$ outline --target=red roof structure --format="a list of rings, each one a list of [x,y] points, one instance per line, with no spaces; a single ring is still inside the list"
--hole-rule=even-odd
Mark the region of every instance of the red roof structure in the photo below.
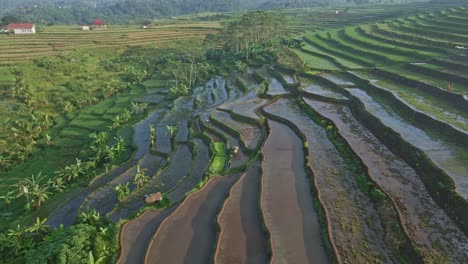
[[[32,29],[34,27],[34,23],[12,23],[6,26],[7,29]]]
[[[105,23],[101,20],[100,19],[96,19],[92,24],[93,25],[106,25],[106,23]]]

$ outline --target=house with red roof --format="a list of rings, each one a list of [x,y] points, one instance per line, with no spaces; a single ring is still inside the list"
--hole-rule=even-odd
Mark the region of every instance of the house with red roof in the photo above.
[[[96,30],[106,30],[107,28],[107,24],[101,20],[100,19],[96,19],[96,21],[95,19],[91,26],[91,29]]]
[[[10,32],[12,32],[16,34],[31,34],[36,33],[35,23],[12,23],[8,25],[7,25],[6,29]]]

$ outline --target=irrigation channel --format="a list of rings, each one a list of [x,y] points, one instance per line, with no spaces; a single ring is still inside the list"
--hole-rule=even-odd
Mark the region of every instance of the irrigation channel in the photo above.
[[[244,75],[226,78],[216,77],[194,89],[193,95],[181,97],[171,102],[164,93],[151,93],[137,100],[150,103],[151,111],[145,119],[133,126],[135,153],[128,162],[103,174],[49,216],[48,224],[54,227],[73,224],[80,213],[93,209],[112,222],[124,221],[120,236],[121,251],[118,263],[396,263],[411,260],[432,263],[461,263],[468,258],[468,241],[462,215],[450,209],[450,204],[443,207],[427,186],[427,182],[419,170],[408,163],[406,157],[391,152],[391,147],[380,140],[355,113],[359,103],[366,114],[381,121],[385,127],[399,134],[398,143],[409,144],[423,153],[445,174],[440,176],[453,180],[459,194],[466,198],[468,171],[463,159],[465,149],[437,133],[421,128],[419,124],[403,115],[377,93],[372,93],[342,75],[331,73],[297,76],[268,66],[257,69],[250,68]],[[163,209],[145,205],[144,195],[160,191],[171,205]],[[138,188],[132,181],[139,167],[151,178],[143,187]],[[130,194],[119,200],[114,190],[116,185],[129,183]],[[154,147],[150,142],[150,125],[156,128],[157,137]],[[420,91],[411,91],[426,100],[434,100]],[[167,132],[167,126],[177,126],[177,131],[172,135]],[[464,115],[459,123],[451,122],[455,129],[463,127]],[[374,76],[364,71],[354,74],[361,76]],[[459,109],[451,108],[449,115],[459,113]],[[368,85],[377,85],[375,80]]]

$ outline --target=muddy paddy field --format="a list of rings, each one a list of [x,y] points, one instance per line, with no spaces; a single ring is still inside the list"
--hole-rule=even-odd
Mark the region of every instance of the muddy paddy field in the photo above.
[[[257,68],[250,66],[244,75],[225,77],[214,77],[204,85],[195,88],[192,94],[172,101],[164,95],[143,97],[138,101],[152,102],[151,110],[145,118],[132,127],[134,154],[124,165],[113,167],[67,201],[48,218],[50,226],[72,225],[79,213],[94,209],[112,222],[123,221],[120,236],[121,251],[119,263],[234,263],[465,263],[468,258],[468,170],[467,99],[463,88],[452,91],[418,80],[416,76],[432,74],[431,70],[398,75],[398,68],[375,70],[375,59],[386,57],[389,65],[400,60],[405,50],[391,51],[389,47],[368,54],[360,45],[370,47],[383,39],[404,43],[406,48],[419,46],[410,42],[412,19],[394,22],[402,26],[394,26],[383,23],[324,34],[305,34],[305,44],[297,54],[312,63],[315,56],[322,61],[320,65],[308,65],[317,71],[324,60],[336,66],[331,70],[295,73],[270,65]],[[442,74],[456,66],[459,72],[468,68],[458,54],[438,63],[447,69],[432,70]],[[166,205],[145,206],[144,196],[161,191]],[[133,180],[139,167],[149,177],[144,187],[138,188]],[[114,190],[120,184],[128,184],[130,194],[120,199]],[[151,143],[150,125],[155,128],[156,141]],[[433,33],[426,43],[432,43],[438,36]],[[168,130],[168,125],[177,128],[172,135]]]
[[[427,180],[405,158],[395,154],[354,112],[362,111],[383,122],[384,127],[400,135],[399,140],[417,148],[444,173],[441,177],[453,180],[453,188],[462,196],[466,191],[466,166],[462,162],[464,148],[411,120],[387,104],[377,95],[367,92],[342,75],[331,73],[318,76],[293,76],[277,70],[260,71],[275,89],[289,84],[288,88],[276,93],[256,94],[255,83],[249,93],[242,93],[230,79],[215,78],[193,95],[179,98],[169,107],[160,101],[146,118],[134,126],[135,155],[127,164],[113,169],[68,202],[49,219],[50,224],[63,220],[66,214],[71,224],[80,212],[93,209],[114,222],[125,220],[120,236],[121,250],[119,264],[135,260],[146,263],[335,263],[363,263],[367,262],[398,263],[405,261],[462,263],[467,256],[466,226],[459,220],[467,217],[440,206],[440,198],[429,191]],[[144,196],[160,191],[170,204],[167,208],[145,207]],[[143,188],[136,188],[133,178],[139,166],[150,178]],[[129,183],[130,194],[119,201],[114,190],[116,185]],[[157,138],[154,145],[150,141],[149,124],[155,127]],[[165,130],[168,124],[178,128],[172,136]],[[221,150],[224,164],[217,162]],[[213,147],[221,142],[224,148]]]

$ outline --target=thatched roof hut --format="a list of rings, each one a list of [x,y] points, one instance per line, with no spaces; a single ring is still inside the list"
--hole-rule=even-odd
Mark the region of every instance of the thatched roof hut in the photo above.
[[[151,194],[150,194],[145,197],[145,201],[147,204],[151,204],[162,200],[163,198],[162,194],[159,192]]]

